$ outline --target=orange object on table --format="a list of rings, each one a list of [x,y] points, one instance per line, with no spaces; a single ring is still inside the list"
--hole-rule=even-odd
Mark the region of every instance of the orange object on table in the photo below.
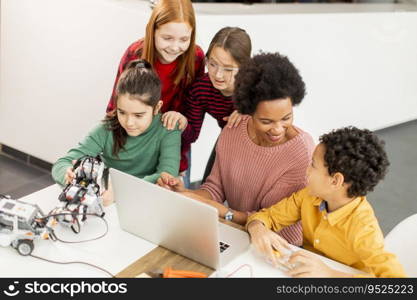
[[[208,276],[204,273],[191,271],[185,270],[175,270],[169,267],[168,267],[164,269],[164,271],[162,275],[163,278],[207,278]]]

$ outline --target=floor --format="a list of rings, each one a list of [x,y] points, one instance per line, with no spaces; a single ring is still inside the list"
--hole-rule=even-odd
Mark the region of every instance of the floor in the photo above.
[[[399,222],[410,215],[417,213],[417,120],[410,122],[378,131],[377,134],[386,141],[386,147],[391,164],[389,172],[384,181],[380,183],[374,191],[367,196],[373,206],[383,232],[386,234]],[[27,164],[1,152],[0,154],[0,194],[9,194],[12,198],[17,199],[48,186],[54,183],[52,179],[49,171],[32,165]]]
[[[49,171],[32,165],[29,165],[21,161],[3,153],[0,153],[0,194],[6,195],[10,195],[13,199],[17,199],[32,193],[50,185],[54,184],[54,182]]]
[[[388,173],[383,181],[375,188],[374,192],[369,194],[368,199],[374,208],[382,229],[385,234],[389,232],[392,228],[402,220],[409,216],[417,213],[417,119],[407,123],[377,131],[377,133],[386,143],[386,149],[391,164]]]

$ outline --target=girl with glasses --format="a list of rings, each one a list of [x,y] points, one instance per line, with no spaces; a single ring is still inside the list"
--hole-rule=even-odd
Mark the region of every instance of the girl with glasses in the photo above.
[[[233,102],[232,97],[234,90],[234,80],[235,76],[238,72],[240,65],[250,59],[251,51],[251,41],[249,36],[243,29],[236,27],[225,27],[216,33],[209,46],[206,56],[206,64],[208,72],[201,78],[196,80],[191,87],[186,97],[184,114],[188,121],[188,125],[184,131],[182,137],[182,144],[189,145],[198,139],[205,115],[207,113],[217,120],[219,127],[224,128],[227,123],[229,127],[236,127],[242,119],[242,115],[238,113]],[[215,156],[214,149],[207,165],[203,181],[210,172]]]

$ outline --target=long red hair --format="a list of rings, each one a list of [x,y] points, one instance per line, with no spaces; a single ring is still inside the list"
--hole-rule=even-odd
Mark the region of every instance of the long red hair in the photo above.
[[[144,39],[143,48],[139,50],[141,58],[146,60],[154,66],[157,56],[155,45],[155,31],[160,26],[172,22],[183,22],[189,25],[192,30],[189,47],[186,52],[177,58],[178,62],[177,68],[172,76],[175,84],[178,85],[182,79],[185,79],[186,86],[193,81],[195,77],[195,53],[196,49],[195,40],[196,26],[194,9],[190,0],[160,0],[154,8],[146,28],[146,34]]]

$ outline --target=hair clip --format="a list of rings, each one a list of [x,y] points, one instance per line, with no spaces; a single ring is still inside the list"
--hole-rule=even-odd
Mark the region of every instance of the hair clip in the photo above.
[[[141,59],[137,60],[135,60],[129,63],[128,67],[129,68],[152,69],[152,67],[150,63],[145,60]]]

